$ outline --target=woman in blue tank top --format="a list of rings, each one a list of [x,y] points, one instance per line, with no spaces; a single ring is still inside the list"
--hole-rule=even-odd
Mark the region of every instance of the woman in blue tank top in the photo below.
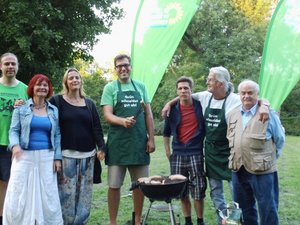
[[[3,217],[3,223],[9,225],[32,225],[36,224],[51,225],[62,225],[63,223],[61,208],[58,191],[57,180],[57,172],[61,170],[61,164],[62,154],[61,156],[60,132],[58,120],[58,112],[57,108],[46,100],[49,97],[53,94],[53,89],[50,80],[45,75],[37,74],[30,80],[27,91],[28,95],[31,98],[25,102],[25,104],[16,108],[13,113],[9,134],[9,148],[12,152],[13,162],[12,160],[11,174],[5,199]]]

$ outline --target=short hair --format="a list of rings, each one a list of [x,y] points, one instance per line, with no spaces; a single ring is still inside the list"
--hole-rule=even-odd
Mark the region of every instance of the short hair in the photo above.
[[[46,81],[48,85],[49,89],[48,93],[46,97],[47,98],[48,98],[53,95],[53,88],[52,84],[50,80],[46,75],[42,74],[35,74],[31,79],[28,84],[27,91],[28,96],[31,98],[33,98],[34,92],[34,87],[35,85],[44,81]]]
[[[246,79],[241,82],[240,83],[238,86],[238,92],[240,93],[241,86],[247,83],[251,85],[254,89],[257,95],[258,94],[259,94],[260,89],[258,83],[254,82],[255,81],[248,79]]]
[[[234,87],[232,83],[230,81],[230,74],[226,68],[222,66],[217,66],[219,67],[214,67],[210,68],[209,72],[214,74],[217,81],[218,81],[224,84],[226,92],[232,92],[234,91]]]
[[[190,77],[184,76],[182,76],[178,78],[176,82],[176,88],[178,87],[178,83],[185,82],[187,82],[192,90],[193,88],[194,83],[192,78]]]
[[[121,54],[117,55],[114,59],[114,66],[116,66],[116,62],[119,60],[121,60],[125,58],[128,59],[130,65],[131,63],[131,57],[129,55],[125,54]]]
[[[0,65],[2,62],[2,60],[4,57],[11,56],[15,57],[17,61],[17,65],[18,63],[18,59],[16,55],[12,53],[8,52],[3,54],[0,56]]]
[[[68,76],[69,73],[74,71],[74,72],[78,73],[78,74],[80,77],[81,81],[81,85],[79,91],[79,95],[81,98],[85,97],[85,94],[83,86],[83,80],[81,75],[79,71],[75,68],[68,68],[65,72],[63,77],[62,86],[63,84],[63,89],[62,93],[67,95],[69,91],[69,88],[67,84]]]

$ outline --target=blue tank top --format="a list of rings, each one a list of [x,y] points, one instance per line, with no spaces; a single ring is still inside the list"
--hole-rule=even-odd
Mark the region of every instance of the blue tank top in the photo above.
[[[51,124],[50,119],[46,116],[36,116],[34,115],[31,122],[30,129],[30,133],[28,150],[33,150],[50,149],[52,148],[50,136],[51,136]]]

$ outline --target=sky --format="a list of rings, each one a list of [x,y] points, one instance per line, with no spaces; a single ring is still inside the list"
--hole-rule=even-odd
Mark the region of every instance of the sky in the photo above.
[[[120,20],[114,21],[113,25],[112,25],[110,34],[102,35],[98,36],[100,42],[96,45],[91,53],[95,60],[101,67],[108,68],[111,66],[114,57],[121,52],[124,52],[130,54],[131,41],[132,35],[132,31],[135,17],[136,13],[140,0],[122,0],[120,5],[124,10],[125,16]]]

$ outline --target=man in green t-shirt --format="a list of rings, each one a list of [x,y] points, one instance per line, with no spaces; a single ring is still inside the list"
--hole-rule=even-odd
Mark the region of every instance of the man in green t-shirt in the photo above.
[[[11,161],[11,153],[6,149],[9,143],[8,136],[14,104],[18,100],[27,100],[27,86],[22,82],[16,79],[16,75],[18,71],[18,60],[16,56],[12,53],[4,53],[0,58],[0,67],[2,74],[0,78],[0,225],[2,225],[2,219],[3,205],[7,186],[10,175]]]
[[[155,150],[153,120],[150,104],[150,100],[147,93],[145,85],[141,82],[130,78],[131,70],[131,60],[129,56],[121,54],[115,57],[114,63],[118,79],[107,84],[104,88],[101,101],[101,105],[103,109],[105,119],[110,125],[108,134],[107,145],[107,149],[105,161],[108,166],[108,204],[110,221],[110,225],[117,225],[117,216],[120,200],[120,190],[127,170],[129,171],[132,181],[135,181],[141,177],[145,177],[149,175],[149,168],[150,158],[149,154]],[[141,218],[143,202],[143,195],[140,189],[135,189],[133,192],[133,198],[135,217],[135,224],[141,224]]]

